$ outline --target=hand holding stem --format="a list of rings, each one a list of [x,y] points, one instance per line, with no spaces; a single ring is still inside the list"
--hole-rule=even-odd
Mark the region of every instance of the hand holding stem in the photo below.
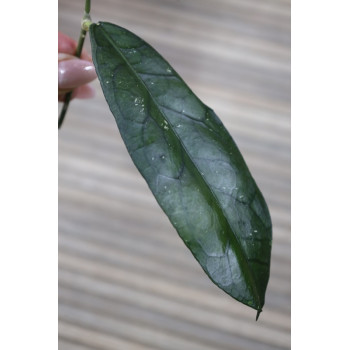
[[[93,90],[86,84],[96,78],[96,74],[90,57],[83,50],[83,46],[86,34],[91,23],[90,12],[90,0],[86,0],[85,5],[85,12],[82,20],[80,36],[77,44],[70,38],[59,32],[58,43],[59,60],[58,79],[58,100],[64,102],[58,122],[58,128],[60,128],[62,124],[69,105],[70,100],[75,97],[84,98],[88,98],[93,96]]]

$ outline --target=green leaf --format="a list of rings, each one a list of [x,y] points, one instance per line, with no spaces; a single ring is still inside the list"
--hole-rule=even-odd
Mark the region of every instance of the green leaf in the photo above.
[[[194,94],[169,64],[151,46],[129,31],[113,24],[102,22],[90,25],[90,32],[93,60],[105,97],[118,125],[121,135],[136,166],[148,184],[156,199],[187,246],[212,281],[222,289],[236,299],[260,312],[264,304],[265,293],[269,277],[272,231],[270,216],[266,204],[239,151],[230,135],[212,109],[203,104]]]

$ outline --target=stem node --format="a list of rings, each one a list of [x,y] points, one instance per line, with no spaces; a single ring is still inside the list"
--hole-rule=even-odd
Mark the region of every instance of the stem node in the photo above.
[[[81,22],[81,26],[82,30],[84,30],[86,32],[88,31],[91,24],[93,23],[91,19],[90,14],[86,13],[85,13],[83,18]]]

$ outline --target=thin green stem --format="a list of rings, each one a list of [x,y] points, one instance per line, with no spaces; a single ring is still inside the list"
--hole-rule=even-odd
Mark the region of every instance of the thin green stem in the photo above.
[[[72,95],[72,91],[70,92],[69,92],[65,95],[64,104],[61,111],[58,121],[58,129],[60,129],[65,117],[69,104]]]
[[[90,12],[91,5],[91,1],[90,0],[86,0],[85,5],[85,13],[89,14]]]
[[[83,47],[87,31],[86,29],[85,31],[86,26],[84,26],[84,21],[89,20],[87,21],[91,21],[89,13],[90,13],[91,4],[91,0],[86,0],[85,3],[85,12],[83,17],[82,26],[78,42],[76,49],[75,54],[76,57],[80,57],[82,52]],[[72,95],[73,91],[69,91],[65,96],[64,102],[58,121],[58,127],[60,130],[60,128],[63,123]]]
[[[83,29],[81,29],[80,35],[76,50],[75,56],[80,57],[81,55],[84,43],[87,31]]]

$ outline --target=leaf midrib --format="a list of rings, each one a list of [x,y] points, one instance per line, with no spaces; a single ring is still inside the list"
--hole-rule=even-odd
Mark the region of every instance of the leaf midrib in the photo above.
[[[134,75],[140,82],[144,87],[155,104],[158,110],[171,128],[172,131],[181,145],[186,155],[189,159],[194,168],[213,197],[215,201],[216,205],[230,230],[231,231],[236,244],[232,244],[235,249],[237,255],[241,256],[241,261],[245,267],[245,269],[241,269],[246,272],[245,275],[245,280],[252,282],[247,284],[248,286],[251,285],[253,294],[257,301],[258,305],[258,315],[261,310],[261,304],[259,295],[255,281],[248,263],[248,259],[245,253],[241,247],[239,241],[228,220],[223,210],[217,197],[210,187],[205,178],[202,174],[198,169],[190,154],[187,150],[181,139],[174,129],[156,100],[142,78],[140,77],[138,73],[134,68],[128,61],[121,50],[119,48],[113,41],[107,31],[99,24],[93,24],[100,27],[104,35],[108,41],[117,52]],[[184,85],[188,86],[187,85],[174,69],[173,72],[182,81]],[[230,235],[228,239],[233,239]],[[239,253],[238,255],[236,249],[238,249]],[[92,29],[93,25],[91,25],[90,30]]]

